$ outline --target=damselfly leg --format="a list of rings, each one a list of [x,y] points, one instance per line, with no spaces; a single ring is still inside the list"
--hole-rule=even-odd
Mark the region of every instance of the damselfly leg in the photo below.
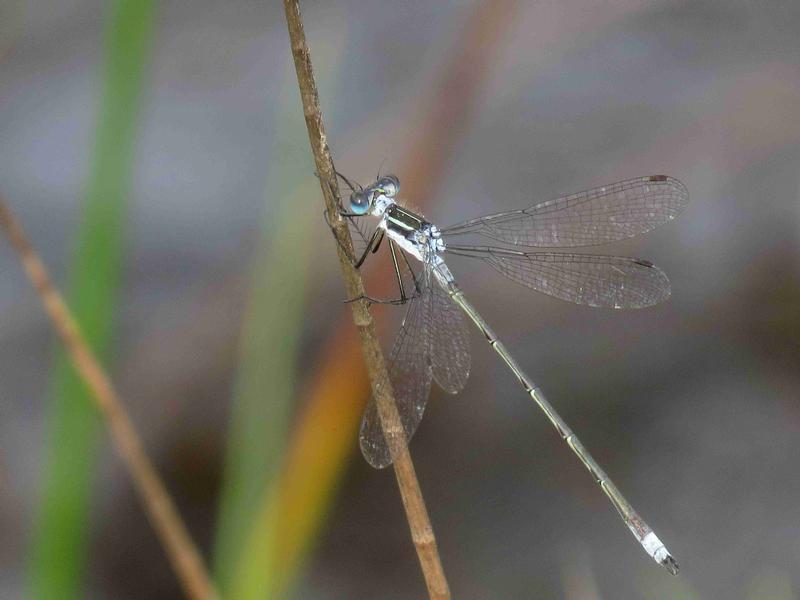
[[[400,306],[405,304],[419,295],[421,290],[418,278],[411,266],[406,254],[391,240],[389,240],[390,255],[392,260],[393,268],[400,295],[400,298],[388,299],[378,299],[365,294],[345,301],[347,303],[359,300],[365,300],[370,304],[380,304]],[[413,284],[414,288],[410,296],[406,291],[398,255],[401,257],[406,269]],[[374,254],[377,250],[380,241],[378,241],[374,248],[370,251]],[[368,252],[366,252],[357,268],[359,268],[364,261]],[[383,234],[380,239],[383,239]]]

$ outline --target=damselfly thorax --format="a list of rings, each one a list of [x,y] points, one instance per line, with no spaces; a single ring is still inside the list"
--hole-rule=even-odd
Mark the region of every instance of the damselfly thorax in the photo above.
[[[393,202],[386,209],[378,226],[385,230],[390,239],[397,243],[399,247],[419,260],[424,262],[433,260],[446,248],[438,227],[427,221],[421,216]]]

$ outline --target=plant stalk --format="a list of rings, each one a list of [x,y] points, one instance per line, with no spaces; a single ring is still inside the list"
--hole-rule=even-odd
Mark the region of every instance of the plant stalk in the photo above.
[[[397,410],[386,367],[367,302],[361,300],[351,303],[354,321],[358,330],[372,388],[385,434],[390,446],[395,473],[414,544],[431,598],[442,599],[450,598],[450,593],[439,555],[435,537],[410,455],[404,439],[403,430]],[[360,274],[353,266],[353,248],[347,224],[339,214],[340,199],[337,179],[326,136],[308,47],[305,36],[298,0],[284,0],[286,18],[302,104],[310,142],[329,220],[339,241],[336,245],[348,298],[359,298],[364,296],[364,287]]]
[[[201,557],[164,485],[146,454],[141,441],[125,408],[110,379],[103,369],[84,337],[77,322],[53,283],[43,263],[4,200],[0,197],[0,226],[6,233],[62,342],[76,371],[87,387],[105,420],[117,449],[132,478],[145,510],[166,552],[174,570],[187,596],[200,600],[213,600],[218,597]]]

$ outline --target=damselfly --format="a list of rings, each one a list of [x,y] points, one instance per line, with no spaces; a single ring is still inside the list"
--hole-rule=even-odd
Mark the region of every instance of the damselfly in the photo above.
[[[442,229],[397,203],[400,184],[396,176],[384,176],[365,188],[350,186],[349,209],[340,212],[355,225],[361,216],[379,218],[371,236],[357,228],[366,245],[354,266],[360,267],[386,236],[401,296],[389,303],[409,305],[388,360],[389,377],[407,442],[415,432],[423,414],[433,379],[445,392],[458,393],[467,381],[471,361],[465,315],[475,324],[597,482],[647,553],[674,575],[679,567],[659,538],[641,518],[516,361],[464,295],[442,257],[449,254],[479,259],[516,283],[571,302],[594,307],[639,308],[655,305],[670,296],[670,284],[666,275],[649,261],[633,258],[561,252],[530,252],[495,246],[458,244],[459,238],[470,233],[513,246],[557,248],[572,248],[613,242],[645,233],[675,218],[687,206],[688,196],[685,186],[675,178],[659,175],[636,178],[539,203],[526,209],[489,215]],[[366,459],[376,469],[391,465],[392,457],[373,398],[364,414],[360,430],[360,447]],[[406,290],[401,272],[404,268],[411,272],[412,286]],[[408,254],[422,265],[417,274],[411,267]]]

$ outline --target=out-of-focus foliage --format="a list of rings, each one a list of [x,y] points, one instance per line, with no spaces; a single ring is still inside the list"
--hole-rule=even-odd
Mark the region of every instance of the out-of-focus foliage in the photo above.
[[[266,597],[253,591],[253,577],[233,577],[238,564],[247,559],[258,563],[252,574],[263,577],[273,577],[274,532],[259,530],[260,541],[270,551],[245,554],[245,544],[255,529],[260,502],[266,490],[280,474],[289,418],[292,412],[298,366],[297,351],[302,332],[310,244],[314,243],[311,224],[319,217],[311,204],[317,183],[308,160],[274,165],[267,170],[266,210],[264,236],[253,263],[247,310],[244,316],[239,364],[232,402],[231,422],[227,434],[227,451],[215,553],[215,572],[223,593],[235,588],[237,598]],[[280,124],[272,140],[275,150],[303,131],[302,111],[292,87],[287,84],[274,121]]]
[[[155,7],[154,0],[118,0],[108,7],[102,89],[92,163],[70,271],[69,302],[87,339],[100,356],[107,356],[113,328],[125,228],[125,219],[146,69],[150,53]],[[75,598],[83,596],[82,578],[85,572],[97,454],[100,447],[98,416],[85,388],[73,370],[64,352],[59,349],[51,386],[52,403],[48,413],[47,435],[40,504],[30,556],[29,577],[31,596],[37,598]]]
[[[231,424],[228,431],[228,446],[218,522],[215,555],[215,573],[223,592],[242,599],[273,597],[277,581],[285,584],[286,562],[297,568],[298,556],[289,557],[292,541],[285,539],[285,531],[296,529],[315,531],[309,524],[319,520],[314,511],[294,511],[280,519],[280,527],[262,517],[265,504],[272,505],[281,476],[293,470],[284,463],[286,432],[294,406],[295,378],[309,367],[297,364],[297,348],[302,337],[310,249],[320,241],[312,235],[319,234],[319,181],[313,174],[313,160],[309,154],[300,154],[305,160],[273,159],[267,170],[266,206],[262,241],[253,263],[248,304],[242,327],[242,343],[231,411]],[[269,156],[280,157],[285,148],[292,147],[305,130],[293,67],[287,63],[286,81],[275,108],[273,119],[277,126],[270,138]],[[327,47],[315,64],[320,86],[335,79],[341,55],[341,46],[334,44]],[[332,431],[341,430],[342,412],[331,412],[321,429]],[[302,499],[292,498],[293,506],[299,501],[326,504],[328,493],[322,498],[307,489]],[[264,360],[276,354],[279,348],[281,360]],[[317,447],[324,451],[324,441],[316,439]]]
[[[358,338],[355,330],[334,338],[335,343],[328,345],[321,358],[321,366],[311,396],[312,402],[302,412],[297,422],[291,445],[287,449],[287,461],[281,477],[264,494],[254,526],[244,541],[242,559],[233,575],[236,585],[233,589],[234,597],[261,597],[265,591],[280,595],[290,588],[318,534],[324,518],[329,512],[349,457],[353,454],[355,438],[363,404],[355,400],[366,397],[369,390],[362,372],[362,363],[342,354],[341,348],[357,348]],[[271,561],[269,570],[263,569],[265,557]],[[364,382],[359,389],[353,382]],[[324,389],[318,382],[325,381]]]

